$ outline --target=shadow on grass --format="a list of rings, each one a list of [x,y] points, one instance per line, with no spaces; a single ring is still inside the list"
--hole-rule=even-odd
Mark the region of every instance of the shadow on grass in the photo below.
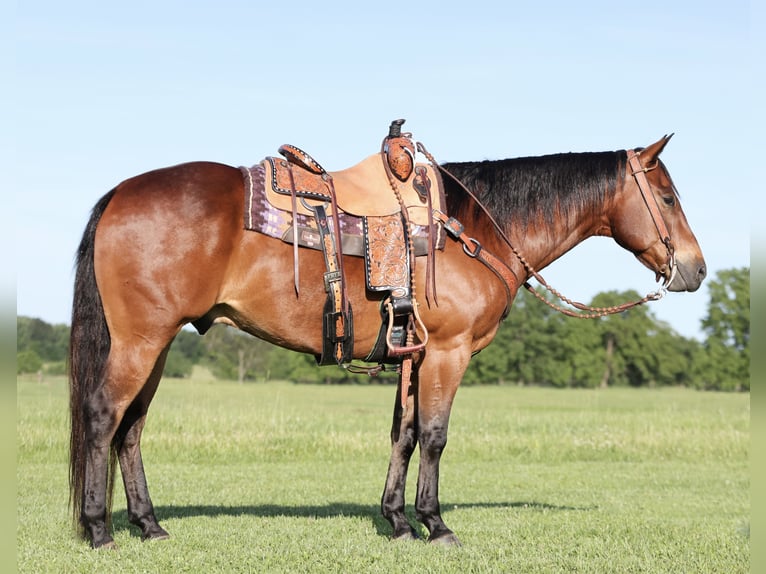
[[[155,508],[157,518],[161,523],[166,520],[199,516],[215,518],[220,516],[289,517],[323,519],[341,517],[357,517],[371,520],[380,536],[390,536],[392,532],[391,526],[381,514],[379,506],[375,506],[337,502],[324,505],[241,505],[231,506],[213,505],[159,506]],[[457,509],[488,508],[559,512],[564,511],[574,511],[578,512],[596,510],[596,506],[582,507],[564,506],[532,501],[528,502],[516,502],[446,503],[442,504],[442,513],[446,515],[451,511]],[[113,522],[115,529],[130,529],[136,537],[139,531],[129,524],[126,509],[114,511]],[[414,507],[408,506],[405,512],[411,524],[415,525],[421,536],[427,537],[427,532],[421,528],[415,517]]]

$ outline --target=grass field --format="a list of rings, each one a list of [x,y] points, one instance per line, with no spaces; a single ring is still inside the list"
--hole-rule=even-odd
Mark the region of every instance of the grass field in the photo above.
[[[423,543],[391,542],[389,526],[377,510],[388,463],[390,418],[395,389],[387,386],[310,386],[281,383],[239,385],[202,379],[188,381],[164,380],[153,404],[142,445],[149,483],[160,522],[171,534],[170,540],[143,543],[127,522],[122,484],[116,484],[114,526],[118,551],[94,551],[74,537],[69,520],[67,474],[68,423],[66,381],[56,378],[41,384],[31,378],[18,380],[17,437],[17,563],[19,572],[351,572],[460,572],[601,572],[736,573],[750,571],[749,395],[705,393],[681,389],[562,390],[508,387],[464,387],[458,392],[441,469],[441,500],[444,519],[463,541],[462,548],[433,547]],[[417,453],[408,484],[408,513],[413,514]]]

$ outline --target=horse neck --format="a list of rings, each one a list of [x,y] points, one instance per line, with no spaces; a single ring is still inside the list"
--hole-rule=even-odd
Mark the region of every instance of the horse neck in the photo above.
[[[543,221],[523,222],[512,222],[505,226],[505,232],[512,245],[535,270],[541,270],[590,237],[608,234],[608,224],[604,218],[597,217],[592,214],[581,213],[579,217],[571,216],[565,221],[552,226]],[[505,245],[506,255],[515,258],[510,247]]]
[[[595,235],[610,235],[609,212],[623,185],[624,169],[620,152],[561,154],[531,158],[452,164],[446,166],[476,191],[514,248],[536,270],[542,269],[588,238]],[[453,194],[454,205],[468,221],[466,226],[484,246],[491,249],[516,271],[524,271],[517,257],[480,208],[462,192]]]

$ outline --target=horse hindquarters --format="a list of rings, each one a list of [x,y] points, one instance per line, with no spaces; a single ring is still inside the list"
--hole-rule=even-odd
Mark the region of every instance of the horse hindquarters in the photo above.
[[[70,343],[70,498],[75,522],[94,547],[113,546],[113,540],[109,532],[111,497],[115,468],[115,461],[118,456],[122,465],[129,507],[142,509],[134,513],[143,523],[144,534],[159,536],[161,530],[154,519],[140,459],[139,440],[145,414],[159,378],[159,374],[143,401],[133,401],[129,385],[116,386],[128,391],[128,395],[115,400],[119,396],[111,382],[120,370],[115,364],[115,357],[120,356],[120,344],[113,344],[95,278],[94,251],[96,228],[114,193],[110,191],[95,207],[82,239],[78,254]],[[131,406],[131,416],[123,416],[127,405]],[[132,388],[144,386],[145,378]]]
[[[109,524],[114,462],[119,456],[124,478],[131,522],[140,525],[144,537],[166,537],[156,521],[146,485],[139,444],[146,413],[161,375],[166,351],[180,328],[190,318],[202,315],[215,304],[216,280],[227,263],[227,254],[241,226],[241,176],[237,170],[214,164],[188,164],[150,173],[128,180],[102,199],[94,209],[79,249],[72,323],[70,405],[72,424],[70,465],[73,509],[93,547],[113,545]]]

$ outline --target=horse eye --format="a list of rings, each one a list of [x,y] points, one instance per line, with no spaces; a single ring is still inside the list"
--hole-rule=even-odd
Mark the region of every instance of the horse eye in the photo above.
[[[663,196],[662,198],[665,204],[671,207],[675,205],[675,196],[671,195],[669,196]]]

